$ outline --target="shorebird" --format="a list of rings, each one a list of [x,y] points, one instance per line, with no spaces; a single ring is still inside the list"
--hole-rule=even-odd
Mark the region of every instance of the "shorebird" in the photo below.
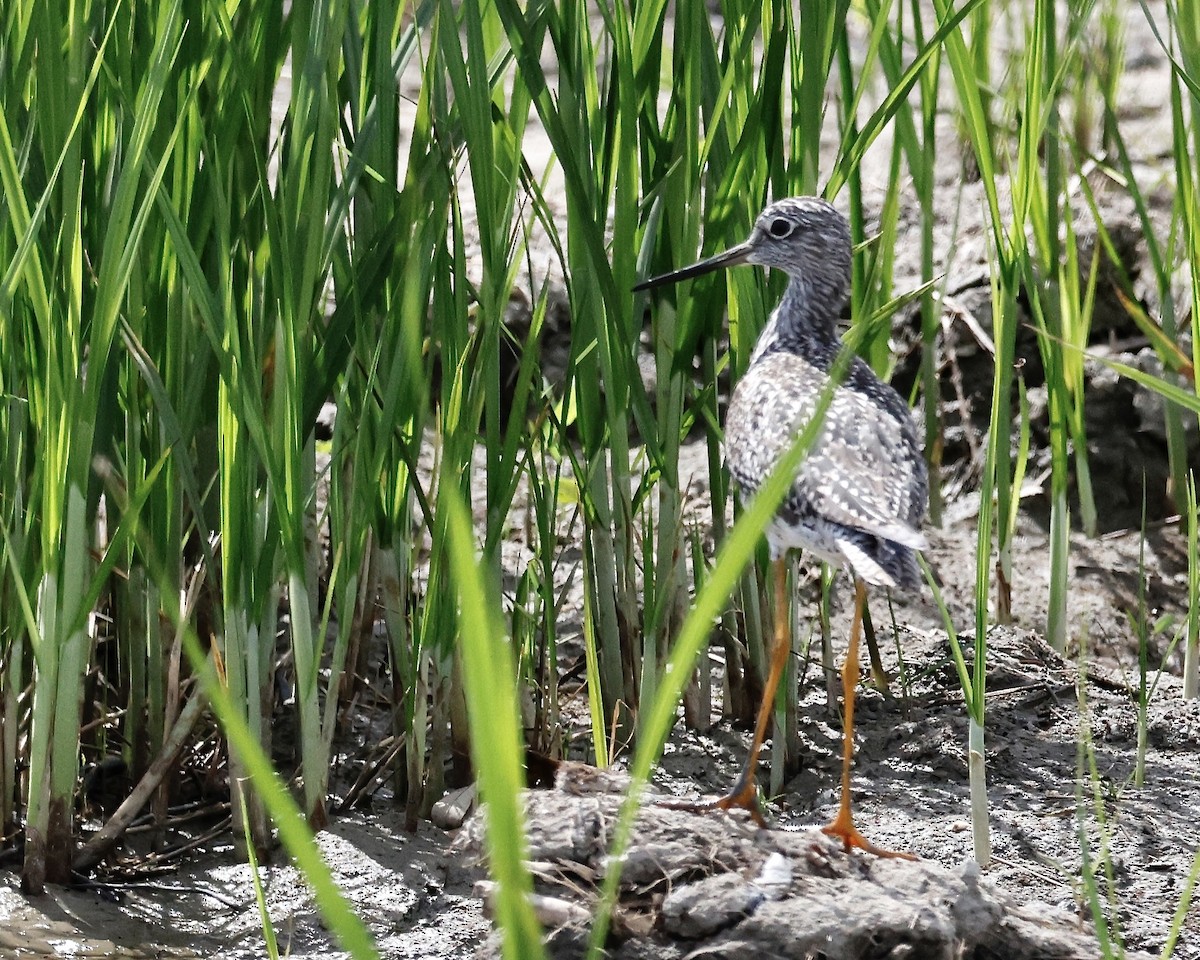
[[[710,804],[684,804],[692,809],[742,807],[763,823],[756,790],[756,770],[779,682],[791,649],[786,557],[791,549],[801,549],[850,572],[855,584],[855,605],[848,647],[841,671],[843,687],[843,757],[839,811],[823,832],[841,840],[846,850],[857,848],[882,856],[911,856],[875,847],[856,828],[852,818],[850,780],[854,749],[854,704],[859,675],[859,646],[868,585],[912,591],[922,582],[916,554],[927,545],[919,528],[927,505],[928,479],[916,428],[905,401],[856,356],[834,391],[819,432],[766,532],[774,580],[774,638],[769,671],[746,764],[729,793]],[[638,284],[634,291],[671,284],[726,267],[748,263],[785,271],[790,278],[785,293],[757,341],[746,372],[736,386],[729,405],[724,434],[725,462],[743,497],[753,495],[814,414],[842,346],[835,326],[848,295],[851,272],[851,243],[848,222],[832,205],[813,196],[777,200],[760,214],[748,239],[723,253]]]

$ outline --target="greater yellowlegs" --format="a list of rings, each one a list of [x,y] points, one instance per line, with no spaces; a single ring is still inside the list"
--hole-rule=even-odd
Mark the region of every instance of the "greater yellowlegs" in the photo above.
[[[850,775],[853,753],[855,691],[859,678],[859,648],[867,584],[908,591],[918,589],[921,578],[915,554],[927,544],[919,528],[927,505],[928,479],[916,428],[905,401],[856,357],[833,394],[818,437],[800,467],[791,488],[766,532],[774,574],[774,648],[747,762],[730,792],[710,806],[747,808],[761,823],[756,787],[756,769],[776,692],[791,646],[785,556],[795,547],[850,570],[855,582],[855,606],[847,653],[842,669],[844,705],[841,798],[838,813],[824,831],[842,840],[847,851],[853,846],[881,855],[908,856],[872,846],[854,827],[851,810]],[[725,267],[748,263],[786,271],[790,283],[756,343],[748,368],[731,397],[725,428],[725,457],[731,476],[745,497],[754,493],[811,418],[842,346],[835,326],[847,297],[851,273],[851,243],[847,221],[831,204],[812,196],[775,201],[759,215],[749,239],[725,252],[679,270],[640,283],[635,291],[673,283]]]

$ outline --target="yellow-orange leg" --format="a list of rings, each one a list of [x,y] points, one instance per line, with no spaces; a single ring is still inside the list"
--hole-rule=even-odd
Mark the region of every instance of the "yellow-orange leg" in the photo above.
[[[866,598],[866,585],[861,579],[855,578],[855,608],[848,649],[841,672],[844,703],[843,736],[843,761],[839,810],[834,820],[822,831],[841,840],[847,853],[854,847],[882,857],[916,860],[914,855],[876,847],[864,838],[852,823],[851,770],[854,752],[854,710],[857,685],[860,677],[859,654],[863,612]]]
[[[717,802],[718,807],[725,809],[736,806],[749,810],[757,821],[763,822],[757,796],[756,779],[758,757],[773,713],[777,689],[788,660],[791,646],[790,611],[787,583],[787,561],[782,557],[773,560],[774,588],[774,637],[769,670],[756,720],[754,735],[745,765],[729,794]]]
[[[787,567],[785,559],[779,558],[772,561],[774,577],[774,636],[769,669],[758,714],[753,738],[745,765],[728,794],[714,801],[689,802],[671,800],[658,804],[669,808],[697,811],[738,807],[747,810],[758,824],[765,825],[757,794],[756,783],[757,761],[773,711],[776,692],[790,653],[791,638],[787,584]]]

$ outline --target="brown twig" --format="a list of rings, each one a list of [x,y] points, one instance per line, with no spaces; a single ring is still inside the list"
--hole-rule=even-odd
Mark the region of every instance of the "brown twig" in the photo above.
[[[72,869],[77,872],[86,872],[99,863],[117,842],[141,811],[161,782],[172,769],[192,730],[207,704],[207,699],[200,691],[196,691],[180,712],[159,755],[153,762],[137,785],[95,836],[80,848],[73,860]]]

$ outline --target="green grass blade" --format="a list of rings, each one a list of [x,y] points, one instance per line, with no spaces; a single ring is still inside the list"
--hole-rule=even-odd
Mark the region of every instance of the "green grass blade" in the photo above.
[[[522,808],[522,744],[515,696],[516,670],[510,645],[504,633],[503,622],[475,557],[475,543],[468,511],[451,487],[443,491],[442,508],[448,512],[448,541],[458,601],[458,617],[468,710],[473,725],[472,752],[485,808],[490,869],[498,884],[497,920],[504,936],[504,956],[510,960],[535,960],[543,955],[540,929],[529,903],[533,883],[525,867],[526,849]]]

